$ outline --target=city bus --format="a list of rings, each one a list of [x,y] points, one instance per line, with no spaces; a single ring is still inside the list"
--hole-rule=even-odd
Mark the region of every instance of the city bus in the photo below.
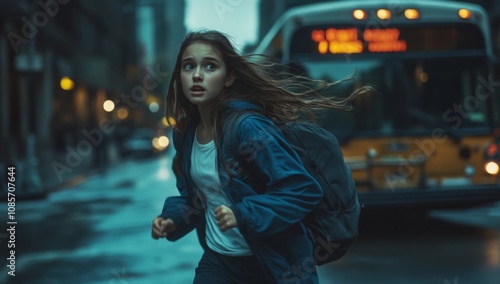
[[[326,90],[323,95],[343,96],[362,86],[372,86],[377,92],[356,97],[352,102],[354,111],[329,111],[318,117],[318,123],[336,136],[340,143],[345,160],[351,170],[356,183],[360,200],[364,207],[420,207],[428,209],[470,207],[500,200],[499,158],[500,134],[498,91],[500,80],[495,80],[493,72],[495,59],[487,12],[476,4],[446,1],[337,1],[326,3],[311,4],[290,9],[282,15],[255,49],[255,53],[269,55],[313,78],[334,81],[350,78]]]

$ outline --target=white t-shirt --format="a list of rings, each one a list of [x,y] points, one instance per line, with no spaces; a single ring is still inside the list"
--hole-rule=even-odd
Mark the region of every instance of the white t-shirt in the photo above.
[[[223,205],[230,206],[231,202],[227,197],[221,186],[216,164],[217,150],[213,140],[205,144],[200,144],[195,137],[193,144],[190,175],[198,189],[205,197],[206,201],[205,207],[206,217],[206,241],[209,248],[223,255],[238,256],[251,255],[252,253],[238,228],[234,228],[221,232],[217,224],[214,211],[218,206]]]

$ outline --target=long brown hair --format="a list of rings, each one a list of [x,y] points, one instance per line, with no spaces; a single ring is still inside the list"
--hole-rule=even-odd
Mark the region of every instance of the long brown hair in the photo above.
[[[191,118],[200,116],[197,107],[188,100],[183,93],[180,78],[181,62],[184,51],[189,45],[200,42],[210,45],[220,53],[225,64],[227,73],[235,77],[233,84],[225,89],[217,98],[211,116],[215,131],[214,138],[216,146],[221,154],[219,138],[221,134],[223,121],[223,114],[231,100],[243,100],[261,107],[264,114],[279,124],[298,119],[300,114],[305,114],[314,120],[316,110],[334,109],[347,110],[353,109],[349,103],[353,98],[360,94],[371,92],[372,88],[368,86],[361,87],[345,97],[322,96],[322,92],[334,85],[353,78],[349,77],[335,82],[315,80],[291,71],[290,66],[278,63],[273,59],[264,55],[239,55],[228,37],[223,33],[211,30],[189,32],[181,44],[169,85],[166,100],[166,116],[175,120],[174,130],[184,135]],[[179,151],[175,156],[173,166],[174,172],[180,171],[181,159]],[[222,158],[225,167],[228,172],[228,166]]]
[[[262,107],[264,114],[278,122],[294,121],[299,113],[305,113],[310,117],[314,117],[314,111],[324,109],[335,109],[348,110],[352,108],[349,103],[356,95],[373,91],[371,87],[367,86],[360,87],[346,97],[342,98],[321,95],[321,91],[327,89],[333,85],[352,78],[346,78],[336,82],[329,82],[321,80],[316,80],[289,72],[290,68],[283,64],[276,63],[269,57],[262,55],[239,55],[226,35],[218,31],[210,30],[189,32],[181,44],[169,85],[166,100],[166,116],[175,120],[174,131],[185,132],[189,119],[198,113],[198,109],[183,95],[180,77],[180,66],[183,53],[189,45],[199,42],[209,44],[219,51],[225,63],[228,74],[232,73],[236,78],[233,84],[224,91],[217,99],[212,114],[215,129],[221,131],[221,115],[231,100],[243,100]]]

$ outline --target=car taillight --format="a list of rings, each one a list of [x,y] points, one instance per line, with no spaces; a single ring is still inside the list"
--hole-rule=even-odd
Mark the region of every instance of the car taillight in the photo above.
[[[498,161],[500,157],[498,149],[498,145],[494,142],[489,142],[484,148],[484,156],[485,160],[496,160]]]
[[[496,144],[489,144],[487,147],[487,153],[486,151],[487,156],[492,157],[493,157],[497,154],[498,150],[498,148]]]

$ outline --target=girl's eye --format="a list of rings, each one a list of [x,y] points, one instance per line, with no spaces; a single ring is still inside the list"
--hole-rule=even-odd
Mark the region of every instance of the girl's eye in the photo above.
[[[189,63],[187,63],[184,65],[184,69],[187,70],[192,70],[194,68],[193,64]]]
[[[214,70],[216,67],[214,64],[210,63],[209,62],[206,66],[206,69],[209,70]]]

